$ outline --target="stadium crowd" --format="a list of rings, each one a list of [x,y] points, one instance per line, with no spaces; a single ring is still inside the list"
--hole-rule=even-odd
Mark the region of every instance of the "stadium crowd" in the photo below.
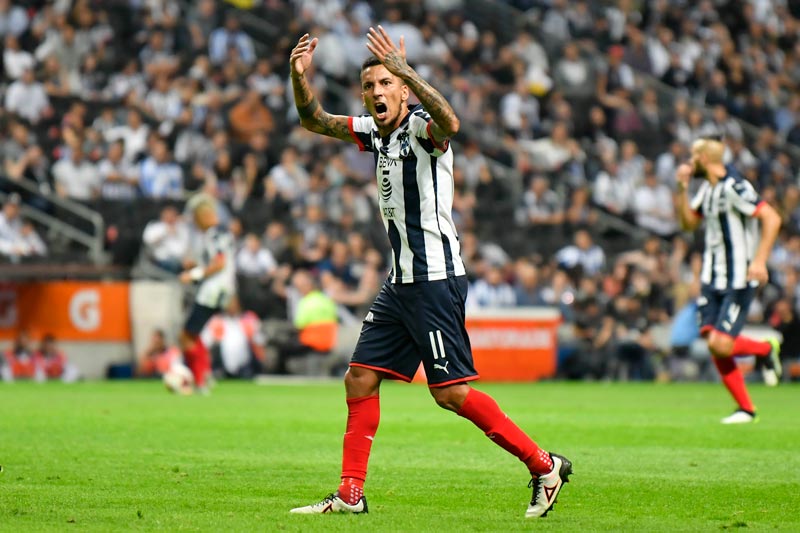
[[[388,247],[377,215],[373,160],[353,146],[324,139],[299,128],[288,84],[288,52],[296,36],[307,31],[320,39],[311,80],[330,112],[362,115],[358,76],[367,28],[379,21],[394,38],[404,35],[409,59],[423,76],[442,89],[464,124],[455,144],[455,213],[471,284],[468,306],[559,305],[568,325],[563,346],[562,375],[573,378],[653,378],[659,369],[657,354],[688,347],[693,322],[676,320],[691,312],[700,257],[694,240],[679,233],[673,209],[674,171],[697,135],[724,133],[731,161],[784,217],[786,228],[771,259],[772,279],[751,309],[750,321],[784,328],[787,358],[800,356],[791,328],[799,309],[800,227],[800,7],[780,0],[616,1],[515,0],[468,10],[462,0],[363,1],[357,0],[256,0],[231,2],[160,0],[68,0],[13,2],[0,0],[0,36],[4,43],[0,76],[0,155],[3,165],[0,191],[9,193],[0,216],[0,257],[46,256],[48,247],[18,212],[20,202],[51,213],[50,193],[99,209],[107,223],[106,246],[116,263],[130,266],[138,260],[169,276],[181,271],[197,238],[180,208],[188,192],[203,190],[217,197],[223,220],[239,239],[237,261],[242,306],[264,318],[292,318],[299,296],[291,281],[298,270],[311,272],[313,281],[337,306],[341,323],[358,323],[386,274]],[[664,340],[657,332],[674,319],[684,337]],[[33,184],[41,195],[19,185],[21,179]]]

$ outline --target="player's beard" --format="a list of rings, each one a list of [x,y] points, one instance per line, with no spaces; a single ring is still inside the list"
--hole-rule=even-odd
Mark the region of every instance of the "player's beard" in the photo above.
[[[699,162],[695,162],[693,168],[693,177],[698,178],[707,179],[708,175],[707,169]]]

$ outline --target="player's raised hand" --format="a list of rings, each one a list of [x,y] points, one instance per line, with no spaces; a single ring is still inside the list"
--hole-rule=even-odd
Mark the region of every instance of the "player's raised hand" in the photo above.
[[[290,64],[293,75],[302,76],[311,65],[314,51],[318,43],[318,38],[311,39],[307,32],[299,40],[297,44],[290,54]]]
[[[689,163],[684,163],[679,165],[676,171],[676,180],[680,188],[684,190],[688,187],[694,169]]]
[[[371,52],[378,58],[388,71],[397,76],[401,76],[408,71],[409,67],[406,61],[406,54],[404,36],[400,36],[399,47],[397,47],[383,27],[379,25],[377,29],[371,27],[369,28],[367,48]]]

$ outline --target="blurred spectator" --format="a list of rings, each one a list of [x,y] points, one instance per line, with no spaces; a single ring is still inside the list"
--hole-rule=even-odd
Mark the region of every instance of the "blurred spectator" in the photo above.
[[[659,183],[658,178],[652,170],[647,170],[644,181],[634,192],[633,203],[633,212],[637,225],[667,239],[677,232],[677,223],[673,206],[673,196],[671,191],[665,184]]]
[[[255,55],[253,43],[251,37],[241,30],[238,17],[231,12],[226,15],[224,27],[217,28],[210,34],[209,41],[209,57],[212,63],[216,64],[220,64],[229,59],[234,54],[246,64],[252,64],[255,60]]]
[[[148,345],[140,356],[136,372],[137,377],[162,377],[170,368],[174,363],[182,361],[182,355],[180,350],[176,346],[167,344],[164,331],[160,329],[155,329],[152,334]]]
[[[110,144],[106,157],[98,165],[98,171],[101,182],[101,195],[104,200],[134,200],[138,195],[138,176],[135,166],[126,163],[124,159],[124,141],[119,140]]]
[[[224,313],[216,315],[208,322],[201,335],[204,344],[209,347],[212,357],[212,368],[216,377],[251,378],[261,371],[265,356],[264,349],[265,340],[258,317],[251,311],[243,312],[237,298],[233,296]]]
[[[595,245],[588,230],[584,229],[578,229],[574,235],[574,244],[566,246],[557,252],[555,258],[559,267],[572,270],[577,267],[581,267],[582,273],[588,276],[593,276],[601,272],[605,265],[605,254],[600,246]]]
[[[0,214],[0,255],[9,257],[13,260],[23,257],[38,256],[43,256],[47,254],[47,247],[35,230],[30,222],[23,221],[19,213],[21,200],[18,194],[11,194],[6,201]]]
[[[42,339],[39,349],[34,355],[37,368],[40,369],[46,379],[59,379],[66,383],[71,383],[77,381],[79,377],[79,371],[75,366],[69,363],[63,351],[58,347],[54,336],[50,334],[46,334]]]
[[[25,32],[28,27],[29,21],[28,16],[24,8],[20,6],[13,6],[10,0],[0,0],[0,36],[11,35],[15,37],[19,37]]]
[[[513,288],[504,278],[503,265],[493,262],[489,262],[483,276],[472,283],[469,287],[466,304],[467,308],[489,308],[512,307],[517,305],[517,297]]]
[[[517,306],[546,306],[547,302],[544,295],[544,289],[538,268],[530,261],[526,259],[519,259],[515,264],[515,280],[514,288]]]
[[[596,205],[610,213],[619,216],[624,216],[630,212],[630,203],[633,197],[633,189],[630,183],[622,179],[619,174],[619,165],[613,156],[606,156],[603,160],[603,169],[600,171],[595,179],[593,194],[593,200]]]
[[[42,84],[36,81],[32,68],[25,68],[18,80],[14,81],[8,88],[5,95],[5,107],[8,112],[13,113],[23,118],[32,124],[37,124],[44,119],[51,117],[53,112],[49,99]]]
[[[274,256],[270,250],[262,246],[258,236],[252,233],[248,233],[245,237],[243,245],[236,255],[236,266],[237,274],[265,281],[269,279],[278,266]]]
[[[139,182],[142,193],[145,197],[154,199],[173,198],[180,198],[183,193],[183,171],[179,165],[170,159],[170,154],[166,142],[161,139],[155,139],[152,143],[152,148],[148,157],[142,161],[139,170]]]
[[[85,157],[80,140],[72,148],[69,157],[62,159],[55,163],[52,170],[57,194],[63,198],[68,198],[80,201],[86,201],[94,199],[99,195],[101,185],[100,176],[97,166]]]
[[[5,365],[0,369],[3,381],[10,382],[20,379],[30,379],[42,382],[46,379],[44,369],[37,362],[33,345],[29,332],[25,329],[20,329],[12,346],[4,352]]]
[[[286,339],[270,339],[270,343],[276,346],[278,352],[276,372],[281,374],[287,371],[286,364],[289,358],[303,355],[314,352],[327,354],[335,345],[338,328],[338,315],[335,302],[317,288],[315,280],[307,270],[298,270],[293,273],[285,268],[278,271],[275,285],[277,293],[287,298],[290,311],[289,313],[294,329]],[[285,282],[291,276],[291,287],[287,287]]]
[[[159,267],[174,274],[182,272],[186,267],[190,249],[190,234],[188,226],[181,218],[177,209],[171,206],[167,206],[161,210],[160,219],[149,222],[144,230],[143,237],[146,257]]]
[[[14,80],[20,78],[26,70],[32,71],[35,65],[35,60],[32,54],[20,48],[19,42],[16,36],[9,34],[5,36],[5,45],[2,56],[3,66],[7,77]]]
[[[256,90],[248,90],[241,100],[232,108],[229,115],[229,119],[231,130],[235,139],[245,143],[249,142],[254,135],[261,132],[268,133],[272,131],[273,127],[273,118],[271,112],[263,103],[261,95]]]
[[[525,226],[548,228],[561,225],[564,220],[564,214],[562,202],[557,193],[550,189],[549,179],[538,174],[531,179],[529,189],[523,194],[518,220]]]

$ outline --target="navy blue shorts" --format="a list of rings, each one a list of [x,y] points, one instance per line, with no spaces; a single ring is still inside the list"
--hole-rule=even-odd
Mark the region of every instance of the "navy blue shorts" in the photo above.
[[[465,304],[468,286],[466,275],[436,281],[418,282],[411,284],[393,284],[385,282],[363,323],[361,333],[350,364],[384,372],[390,377],[407,381],[412,381],[421,361],[430,387],[443,386],[477,379],[478,375],[474,368],[470,344],[465,325]]]
[[[184,331],[193,335],[199,335],[202,331],[205,325],[213,315],[220,311],[219,309],[205,306],[195,303],[194,302],[184,326]]]
[[[701,334],[706,334],[713,329],[733,337],[738,336],[745,325],[749,307],[755,295],[755,288],[733,289],[720,290],[704,284],[701,289],[701,295],[698,300],[698,311]]]

